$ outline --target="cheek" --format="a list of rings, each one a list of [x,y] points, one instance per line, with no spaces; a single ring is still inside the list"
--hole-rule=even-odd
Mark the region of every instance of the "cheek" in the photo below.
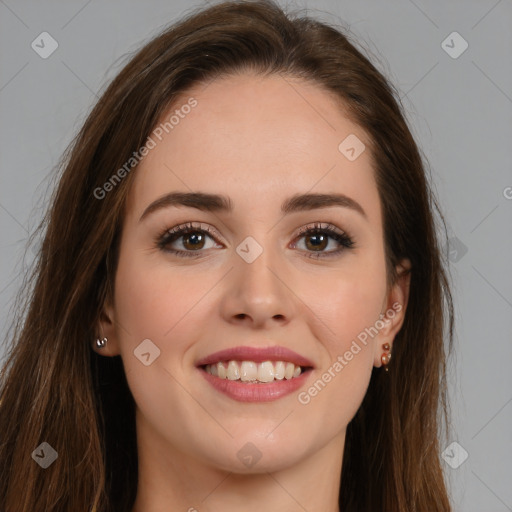
[[[208,275],[200,279],[191,272],[173,271],[165,260],[152,264],[147,256],[143,254],[130,254],[126,251],[120,261],[116,278],[116,318],[122,326],[121,337],[126,339],[127,332],[134,342],[148,338],[162,343],[172,338],[176,338],[175,332],[187,325],[186,320],[208,288]]]
[[[314,335],[323,341],[323,347],[327,353],[313,380],[309,383],[307,388],[298,396],[298,402],[316,414],[321,410],[323,426],[329,431],[329,435],[333,435],[351,421],[360,406],[365,395],[370,380],[374,362],[374,326],[378,319],[385,290],[385,280],[371,277],[367,274],[353,274],[351,278],[339,279],[322,297],[322,325]]]
[[[190,272],[170,271],[168,262],[152,264],[147,255],[127,248],[120,259],[116,277],[115,300],[116,328],[123,365],[130,390],[144,418],[152,418],[152,425],[171,436],[186,437],[184,426],[188,421],[176,422],[173,415],[184,417],[198,413],[194,408],[195,402],[185,390],[182,384],[187,381],[181,362],[184,355],[197,339],[198,329],[197,315],[204,314],[201,301],[207,290],[215,284],[204,274],[202,279]],[[143,341],[149,339],[153,345],[146,343],[151,363],[147,365],[135,355],[143,353],[138,349]]]
[[[375,325],[378,320],[386,290],[385,259],[377,257],[376,252],[371,258],[354,258],[334,275],[318,280],[306,280],[310,285],[315,281],[322,286],[315,287],[314,302],[310,309],[322,322],[311,322],[315,327],[315,337],[323,342],[323,347],[327,353],[313,380],[298,398],[299,402],[312,411],[323,411],[323,421],[325,426],[334,430],[341,425],[347,425],[357,411],[365,395],[371,375],[374,361]]]
[[[317,333],[317,338],[330,341],[327,346],[329,354],[332,360],[349,349],[353,340],[359,337],[364,339],[364,333],[373,326],[378,319],[386,292],[386,278],[383,264],[376,259],[368,264],[353,265],[341,272],[336,276],[330,276],[326,279],[322,288],[318,288],[316,304],[312,309],[322,319],[325,330],[323,333]]]

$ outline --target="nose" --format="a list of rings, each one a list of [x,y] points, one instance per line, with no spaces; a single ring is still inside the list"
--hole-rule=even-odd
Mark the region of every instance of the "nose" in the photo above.
[[[246,324],[251,327],[264,329],[278,324],[284,326],[290,322],[295,312],[294,299],[295,295],[288,282],[287,275],[282,265],[278,264],[269,251],[264,250],[259,256],[249,264],[237,255],[234,256],[234,267],[226,277],[225,287],[221,306],[224,319],[233,324]]]

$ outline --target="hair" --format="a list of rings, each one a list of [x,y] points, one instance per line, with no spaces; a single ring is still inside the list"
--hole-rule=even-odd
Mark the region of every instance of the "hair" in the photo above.
[[[91,349],[104,303],[112,299],[124,210],[134,171],[110,189],[104,201],[93,192],[104,185],[146,141],[164,112],[193,85],[249,71],[264,76],[274,74],[306,80],[338,98],[348,117],[366,132],[382,209],[388,287],[397,281],[396,265],[405,257],[411,261],[410,293],[403,324],[394,341],[389,373],[373,367],[369,388],[357,413],[347,427],[339,500],[343,512],[445,512],[451,509],[440,460],[440,431],[449,424],[446,379],[446,359],[452,347],[454,317],[450,287],[438,238],[435,212],[447,227],[426,174],[426,166],[407,124],[397,91],[340,29],[307,16],[289,15],[271,0],[225,2],[187,13],[180,21],[164,29],[129,60],[98,100],[60,161],[58,184],[51,197],[51,203],[38,228],[43,241],[35,263],[18,296],[26,298],[17,309],[0,383],[0,510],[10,512],[61,511],[117,512],[132,509],[136,494],[138,474],[134,400],[128,386],[120,357],[101,357]],[[45,440],[59,453],[57,461],[44,470],[32,460],[31,453]]]

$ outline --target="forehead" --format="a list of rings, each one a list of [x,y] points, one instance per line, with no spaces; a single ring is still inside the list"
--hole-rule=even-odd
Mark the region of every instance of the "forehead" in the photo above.
[[[252,74],[243,74],[214,80],[208,84],[197,84],[180,96],[162,118],[156,129],[159,136],[151,135],[155,145],[142,160],[137,169],[129,200],[129,211],[139,215],[147,204],[160,196],[173,190],[221,193],[232,197],[235,210],[243,208],[261,209],[263,202],[270,208],[278,210],[283,199],[296,193],[315,192],[324,193],[335,192],[346,194],[363,203],[369,215],[379,215],[378,208],[379,199],[373,175],[372,161],[365,132],[347,117],[340,101],[315,84],[287,76],[273,75],[264,77]],[[358,140],[367,147],[355,160],[350,160],[343,152],[347,144],[339,145],[348,138],[352,145]],[[191,99],[197,102],[193,108],[182,108],[191,103]]]

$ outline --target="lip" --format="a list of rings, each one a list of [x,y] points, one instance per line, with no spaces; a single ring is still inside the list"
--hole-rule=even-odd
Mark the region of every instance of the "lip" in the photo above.
[[[252,361],[256,363],[260,363],[266,361],[278,361],[291,362],[298,366],[315,368],[313,364],[310,360],[291,350],[285,347],[280,346],[276,346],[264,348],[259,348],[247,346],[238,346],[213,353],[195,362],[197,367],[203,366],[209,364],[215,364],[221,361],[228,361],[232,360],[239,361]]]
[[[280,380],[267,383],[249,383],[238,381],[232,381],[228,379],[222,379],[208,373],[199,367],[198,370],[212,387],[230,398],[240,402],[267,402],[276,400],[292,393],[304,385],[312,372],[310,369],[299,376],[288,380]]]
[[[314,365],[310,360],[283,346],[276,346],[264,348],[245,346],[238,346],[213,353],[197,361],[196,365],[201,374],[213,388],[233,399],[242,402],[266,402],[276,400],[292,393],[302,387],[312,372]],[[208,373],[204,369],[205,365],[231,361],[251,361],[257,363],[268,361],[276,361],[291,362],[297,366],[308,367],[299,376],[291,379],[276,380],[266,383],[251,383],[219,378]]]

